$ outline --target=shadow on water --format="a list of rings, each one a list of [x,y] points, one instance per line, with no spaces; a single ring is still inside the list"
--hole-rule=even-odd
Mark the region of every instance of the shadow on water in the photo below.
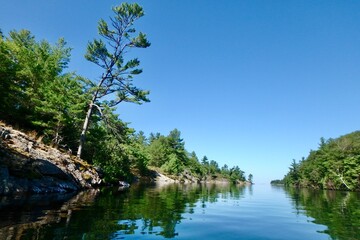
[[[75,194],[60,194],[38,195],[22,196],[4,197],[0,198],[0,239],[46,239],[46,230],[50,224],[58,224],[63,222],[68,223],[72,216],[73,211],[80,209],[93,203],[95,198],[98,193],[98,190],[89,190]]]
[[[67,226],[71,220],[73,212],[88,206],[94,202],[95,198],[98,194],[99,190],[89,190],[75,194],[60,194],[38,195],[24,196],[4,197],[0,198],[0,239],[58,239],[49,234],[47,229],[53,224]]]
[[[246,188],[233,185],[189,185],[173,184],[160,187],[135,185],[128,189],[106,188],[99,190],[92,190],[81,192],[77,195],[47,196],[33,196],[29,198],[20,198],[16,199],[0,198],[0,239],[119,239],[128,234],[153,235],[160,235],[166,238],[172,238],[177,236],[176,227],[182,220],[182,214],[187,213],[191,214],[196,206],[206,208],[208,203],[213,203],[222,198],[242,199]]]
[[[285,188],[285,192],[292,200],[294,207],[297,211],[298,214],[301,213],[306,215],[314,219],[313,222],[318,224],[326,225],[328,229],[323,232],[327,233],[333,239],[337,239],[356,240],[360,239],[360,192],[333,191],[319,190],[303,189]]]

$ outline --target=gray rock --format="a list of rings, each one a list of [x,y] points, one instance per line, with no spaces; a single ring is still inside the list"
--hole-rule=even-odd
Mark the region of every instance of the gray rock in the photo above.
[[[49,147],[24,134],[9,127],[0,125],[0,195],[9,195],[28,192],[33,193],[61,193],[77,191],[86,188],[90,188],[101,183],[102,181],[96,169],[90,165],[64,151]],[[11,140],[3,138],[4,136],[11,134]]]

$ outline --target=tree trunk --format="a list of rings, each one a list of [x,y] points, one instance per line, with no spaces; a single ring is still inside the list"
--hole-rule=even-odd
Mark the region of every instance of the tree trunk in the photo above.
[[[82,151],[85,141],[86,137],[86,133],[90,122],[90,118],[92,114],[92,112],[94,100],[93,99],[89,105],[89,107],[86,116],[83,126],[82,131],[80,136],[80,140],[78,149],[77,153],[77,157],[81,158],[81,155]]]
[[[80,137],[79,145],[77,153],[77,157],[81,158],[81,155],[83,147],[85,143],[86,137],[86,132],[87,132],[90,121],[90,120],[95,103],[98,98],[99,90],[106,78],[109,73],[109,69],[106,74],[104,78],[103,76],[99,83],[97,88],[93,95],[91,102],[90,102],[88,110],[85,118],[82,130]]]
[[[81,132],[79,145],[77,153],[77,157],[81,158],[81,155],[82,151],[86,138],[86,134],[90,121],[90,117],[91,117],[94,105],[96,105],[95,103],[98,98],[99,91],[100,89],[110,72],[109,68],[106,73],[102,78],[98,85],[96,90],[89,105],[89,108],[87,112],[85,120],[83,125],[82,132]]]

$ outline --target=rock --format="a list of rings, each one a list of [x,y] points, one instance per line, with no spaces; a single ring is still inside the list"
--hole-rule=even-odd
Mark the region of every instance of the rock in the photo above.
[[[36,160],[32,162],[32,169],[39,172],[41,175],[46,176],[54,176],[57,178],[65,180],[70,180],[68,175],[62,170],[58,167],[52,163],[48,161],[41,159],[34,159]]]
[[[9,192],[9,187],[8,189],[7,183],[9,179],[9,172],[7,168],[8,167],[3,166],[1,167],[0,168],[0,195],[5,195],[5,193]]]
[[[155,180],[155,182],[159,184],[173,183],[177,182],[175,180],[168,177],[160,173],[161,172],[154,171],[155,177],[156,175]]]
[[[119,186],[127,188],[130,187],[130,184],[124,181],[119,181]]]
[[[5,139],[9,139],[11,138],[10,133],[10,131],[4,128],[0,127],[0,138]]]
[[[91,188],[98,185],[103,181],[94,167],[71,155],[68,152],[59,150],[45,145],[39,142],[23,133],[3,124],[0,121],[0,195],[8,195],[20,193],[60,193],[77,191],[86,188]]]

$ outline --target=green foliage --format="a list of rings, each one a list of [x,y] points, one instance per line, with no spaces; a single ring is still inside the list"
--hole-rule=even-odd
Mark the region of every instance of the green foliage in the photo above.
[[[102,74],[100,79],[94,79],[90,81],[88,89],[91,96],[88,107],[87,113],[84,119],[83,127],[80,136],[80,142],[77,153],[78,158],[82,155],[82,151],[85,143],[85,139],[89,126],[91,117],[95,106],[101,113],[104,109],[114,107],[122,102],[131,102],[139,104],[150,101],[146,96],[150,93],[133,85],[133,77],[143,72],[139,68],[140,62],[137,58],[125,60],[126,54],[131,48],[147,48],[151,44],[146,40],[146,35],[140,32],[138,35],[133,27],[135,21],[144,15],[143,9],[137,4],[122,3],[120,6],[113,7],[114,17],[110,18],[110,25],[105,20],[101,19],[98,24],[98,31],[102,39],[96,39],[88,43],[87,50],[85,57],[87,60],[94,63],[101,68]]]
[[[9,37],[0,37],[0,88],[1,94],[0,115],[2,120],[29,129],[37,131],[39,135],[43,135],[43,140],[56,146],[62,146],[73,150],[78,144],[78,137],[81,131],[81,124],[85,116],[86,104],[91,97],[86,90],[87,85],[86,80],[72,73],[63,73],[69,60],[70,49],[66,47],[65,41],[61,38],[54,46],[45,41],[38,42],[29,31],[23,30],[18,32],[10,32]],[[91,118],[91,123],[89,127],[88,142],[83,155],[84,159],[101,167],[105,173],[106,181],[115,181],[119,179],[131,179],[131,168],[135,167],[142,171],[146,168],[147,160],[143,146],[135,141],[131,141],[132,131],[113,113],[114,109],[105,106],[103,109],[96,108]]]
[[[36,41],[35,37],[27,30],[22,30],[18,32],[14,31],[10,32],[8,37],[4,38],[0,38],[0,74],[1,80],[0,85],[1,97],[0,114],[3,120],[28,128],[34,129],[40,134],[45,136],[44,140],[52,143],[56,145],[68,143],[74,145],[74,137],[69,134],[71,132],[75,135],[78,130],[79,120],[83,118],[84,104],[86,97],[83,93],[83,86],[81,81],[74,74],[68,73],[62,73],[69,61],[70,53],[70,48],[66,47],[66,42],[61,38],[54,46],[46,41]]]
[[[211,160],[209,164],[209,170],[210,174],[214,174],[213,175],[220,172],[220,170],[218,164],[215,160]]]
[[[79,136],[81,136],[78,151],[78,155],[88,162],[96,165],[104,171],[106,182],[115,182],[119,180],[131,180],[134,174],[146,174],[148,167],[156,167],[169,174],[180,176],[189,173],[201,180],[212,179],[217,177],[230,179],[235,182],[245,180],[244,173],[237,166],[230,169],[226,166],[220,170],[218,163],[214,160],[209,160],[205,155],[200,162],[195,152],[189,153],[185,148],[185,143],[179,130],[174,129],[167,136],[151,133],[148,139],[143,132],[137,133],[123,122],[115,112],[115,106],[122,102],[133,102],[138,104],[150,101],[147,97],[149,93],[133,85],[133,78],[143,71],[139,67],[141,62],[136,58],[126,59],[126,53],[131,49],[150,47],[145,34],[136,31],[133,25],[135,21],[145,15],[143,9],[137,4],[124,3],[119,6],[113,8],[114,15],[110,20],[110,24],[103,20],[99,20],[98,29],[101,39],[96,39],[88,44],[85,58],[100,67],[103,73],[101,78],[89,80],[70,72],[65,71],[70,60],[71,49],[67,47],[64,39],[59,39],[54,45],[44,40],[38,42],[29,30],[12,31],[6,36],[0,31],[0,119],[11,124],[30,130],[35,130],[45,142],[72,152],[79,144]]]
[[[283,185],[284,183],[284,181],[279,179],[275,179],[277,180],[272,180],[270,183],[273,185]]]
[[[230,170],[227,164],[226,164],[221,168],[220,172],[222,176],[229,178],[230,176]]]
[[[81,83],[73,76],[69,74],[58,77],[52,82],[43,85],[42,90],[42,96],[33,100],[36,105],[34,114],[31,118],[34,125],[43,128],[43,132],[49,140],[57,145],[61,144],[64,141],[74,146],[80,132],[79,127],[82,121],[84,114],[85,104],[87,97],[82,91]]]
[[[360,132],[357,131],[335,139],[326,140],[321,138],[318,150],[310,152],[309,156],[298,163],[294,160],[287,175],[284,178],[284,183],[288,185],[295,185],[305,187],[331,189],[356,190],[360,190]]]
[[[127,124],[121,121],[118,116],[110,112],[104,112],[107,116],[106,124],[98,118],[99,119],[93,118],[90,125],[87,137],[87,143],[83,153],[83,157],[95,165],[100,167],[105,172],[105,182],[116,182],[119,180],[131,181],[134,173],[138,173],[142,174],[146,172],[148,159],[147,153],[145,150],[145,146],[141,144],[134,133],[134,130],[128,127]]]
[[[198,158],[195,152],[193,150],[193,152],[189,154],[188,159],[188,167],[191,173],[193,173],[196,177],[200,177],[204,176],[205,169],[204,168],[201,163],[200,163]]]
[[[230,180],[235,183],[235,182],[239,181],[243,181],[247,180],[245,178],[244,171],[243,171],[237,166],[236,166],[230,169]]]
[[[179,174],[188,164],[189,159],[187,153],[185,149],[183,140],[180,135],[181,135],[180,130],[175,129],[170,132],[168,136],[158,135],[155,138],[153,133],[152,135],[153,137],[150,136],[151,141],[148,147],[149,159],[149,165],[152,166],[159,167],[169,174]]]
[[[123,101],[130,102],[140,103],[149,101],[147,97],[149,91],[144,91],[134,86],[132,82],[133,76],[139,74],[143,71],[138,68],[140,61],[136,58],[125,61],[125,53],[131,48],[147,48],[151,44],[146,40],[146,35],[140,32],[136,36],[136,31],[133,27],[134,21],[138,19],[144,15],[143,10],[138,4],[134,4],[122,3],[121,5],[113,8],[114,17],[110,19],[112,28],[111,30],[105,20],[101,19],[98,24],[98,30],[100,35],[106,42],[101,39],[96,39],[88,44],[85,58],[99,66],[104,71],[102,77],[99,81],[93,81],[92,84],[94,87],[91,94],[95,97],[94,102],[110,95],[117,94],[116,98],[108,102],[102,102],[101,105],[106,105],[112,107]]]
[[[181,132],[175,128],[166,136],[156,133],[158,134],[151,133],[147,142],[147,138],[141,134],[139,138],[144,145],[149,159],[147,166],[159,168],[167,174],[180,175],[185,172],[189,172],[200,180],[211,180],[219,178],[230,179],[232,182],[245,181],[244,172],[237,166],[230,169],[226,165],[220,170],[218,163],[214,160],[209,160],[205,155],[200,162],[195,152],[189,153],[185,148],[185,144],[181,136]]]
[[[105,180],[108,182],[115,182],[120,179],[123,180],[129,180],[131,177],[130,167],[128,163],[128,154],[126,154],[126,150],[123,145],[119,143],[118,139],[117,139],[111,135],[107,135],[105,139],[103,138],[102,142],[103,146],[98,149],[93,157],[94,164],[101,167],[105,173]]]
[[[167,141],[165,136],[160,136],[160,137],[152,141],[148,147],[149,159],[149,165],[151,166],[160,167],[164,164],[169,161],[169,155],[171,154],[171,150],[167,144]]]
[[[253,183],[253,175],[250,173],[248,176],[248,180],[247,181],[251,183]]]
[[[164,172],[171,174],[176,174],[176,175],[182,172],[183,170],[184,165],[182,164],[180,159],[176,156],[177,155],[173,153],[169,155],[169,160],[162,165],[161,168]]]

